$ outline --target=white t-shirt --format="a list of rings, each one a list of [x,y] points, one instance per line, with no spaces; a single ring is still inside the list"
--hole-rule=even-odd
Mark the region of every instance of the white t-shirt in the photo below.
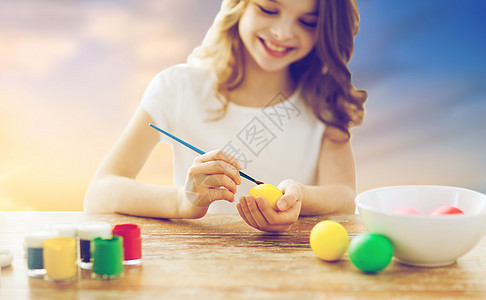
[[[279,101],[276,105],[260,108],[243,106],[230,102],[226,113],[223,118],[216,121],[207,120],[216,115],[208,110],[221,108],[221,102],[216,98],[213,86],[215,76],[207,70],[184,64],[180,64],[164,70],[151,81],[145,92],[140,105],[151,117],[154,124],[185,141],[206,152],[221,149],[235,156],[243,167],[242,171],[257,180],[277,185],[284,179],[294,179],[301,183],[311,185],[316,183],[316,172],[322,137],[325,125],[316,118],[296,92],[288,98],[281,94],[277,95]],[[184,186],[188,170],[198,154],[160,133],[161,142],[169,143],[173,149],[174,180],[175,186]],[[208,213],[237,213],[236,206],[240,196],[245,195],[256,184],[242,177],[242,184],[238,186],[234,204],[224,201],[216,201],[211,204]]]

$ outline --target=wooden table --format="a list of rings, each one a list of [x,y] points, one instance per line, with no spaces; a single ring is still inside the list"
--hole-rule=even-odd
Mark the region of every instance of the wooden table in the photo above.
[[[87,214],[80,212],[47,213],[43,212],[0,212],[0,247],[14,252],[14,259],[11,266],[1,270],[0,299],[156,299],[186,299],[190,298],[205,299],[326,299],[355,298],[406,299],[435,298],[486,299],[486,238],[453,265],[440,268],[413,268],[394,261],[383,271],[374,275],[364,274],[354,267],[346,255],[339,262],[327,263],[319,260],[311,250],[308,241],[309,234],[314,224],[323,219],[335,220],[345,226],[351,238],[365,231],[357,215],[334,215],[323,217],[301,218],[287,234],[265,234],[246,225],[238,215],[209,215],[199,220],[165,220],[133,217],[115,214]],[[108,221],[111,225],[126,223],[140,224],[142,231],[143,263],[140,267],[125,269],[123,277],[112,281],[91,279],[89,271],[79,271],[77,278],[65,283],[57,283],[28,277],[23,247],[24,233],[50,224],[68,222],[75,224],[94,220]]]

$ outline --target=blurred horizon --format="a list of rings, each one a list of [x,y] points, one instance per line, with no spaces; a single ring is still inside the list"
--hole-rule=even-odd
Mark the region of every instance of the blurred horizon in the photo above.
[[[127,125],[152,77],[165,68],[185,61],[192,49],[199,45],[219,9],[221,0],[111,1],[0,0],[0,211],[34,210],[43,211],[82,210],[84,194],[97,167]],[[393,2],[382,0],[358,0],[361,22],[350,67],[356,87],[369,91],[364,124],[351,130],[357,169],[358,192],[381,186],[419,184],[460,186],[486,193],[486,158],[483,154],[486,147],[486,92],[483,87],[486,80],[486,21],[482,15],[486,8],[485,1],[423,0]],[[139,177],[142,181],[159,184],[173,184],[171,149],[161,144],[155,150]]]

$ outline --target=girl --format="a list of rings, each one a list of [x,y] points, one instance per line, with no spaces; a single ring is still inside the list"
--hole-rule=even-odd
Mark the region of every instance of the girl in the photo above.
[[[362,122],[366,92],[354,88],[351,82],[351,74],[347,67],[353,51],[353,40],[358,31],[359,17],[355,0],[224,0],[221,9],[203,42],[190,56],[187,63],[166,69],[151,81],[130,124],[100,166],[86,194],[85,209],[89,212],[117,212],[142,216],[165,218],[201,218],[208,212],[238,212],[248,225],[263,231],[279,232],[288,230],[300,215],[317,215],[337,212],[354,213],[355,179],[354,160],[349,140],[349,128]],[[175,186],[161,186],[145,184],[134,180],[158,142],[170,143],[173,149]],[[263,198],[246,195],[255,184],[240,177],[240,170],[266,183],[277,185],[283,193],[274,210]],[[148,126],[150,122],[208,152],[200,156],[160,134]]]

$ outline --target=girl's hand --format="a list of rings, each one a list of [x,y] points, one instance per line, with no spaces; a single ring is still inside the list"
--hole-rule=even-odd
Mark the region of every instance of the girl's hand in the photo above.
[[[301,185],[293,180],[284,180],[279,186],[284,195],[278,200],[277,205],[278,211],[274,210],[263,197],[254,197],[250,195],[242,196],[237,206],[239,213],[246,223],[253,227],[262,231],[273,232],[279,232],[288,231],[292,225],[298,220],[302,206],[302,199],[303,197]]]
[[[221,150],[215,150],[204,154],[195,158],[193,164],[188,171],[184,189],[185,197],[191,204],[191,209],[196,214],[202,214],[201,217],[205,214],[209,206],[213,201],[222,200],[233,202],[236,191],[236,186],[242,183],[239,172],[241,165],[235,157]]]

